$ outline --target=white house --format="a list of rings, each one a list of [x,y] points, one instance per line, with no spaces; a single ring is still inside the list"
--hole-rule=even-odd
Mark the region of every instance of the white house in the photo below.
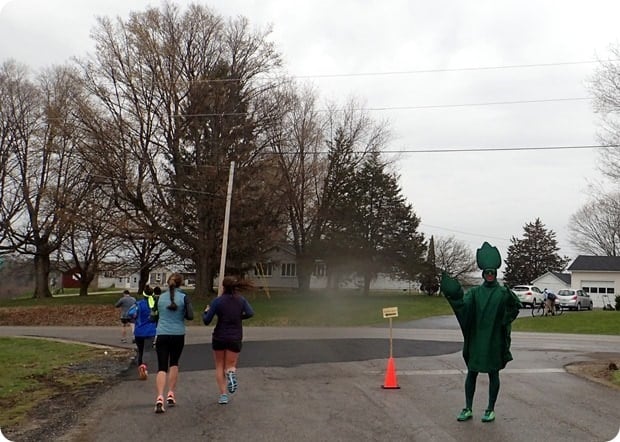
[[[620,257],[579,255],[568,268],[571,273],[571,288],[582,289],[589,294],[593,301],[594,307],[604,307],[603,297],[607,296],[613,306],[615,303],[615,296],[619,293],[620,285]]]
[[[559,290],[571,288],[571,273],[548,272],[533,280],[531,284],[539,287],[542,291],[545,287],[550,291],[557,294]]]

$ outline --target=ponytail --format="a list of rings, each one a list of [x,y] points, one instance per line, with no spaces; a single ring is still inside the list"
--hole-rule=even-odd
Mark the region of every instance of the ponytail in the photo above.
[[[170,305],[166,307],[170,310],[176,311],[178,307],[174,300],[175,288],[181,287],[182,281],[182,276],[177,273],[173,273],[168,279],[168,284],[170,296]]]

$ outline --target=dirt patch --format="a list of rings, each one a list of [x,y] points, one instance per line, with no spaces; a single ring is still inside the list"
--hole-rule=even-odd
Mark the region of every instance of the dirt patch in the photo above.
[[[591,381],[599,383],[606,386],[620,390],[620,385],[612,382],[612,378],[620,367],[620,354],[616,353],[593,353],[587,355],[593,360],[587,361],[581,361],[569,364],[565,367],[567,372],[587,379]]]
[[[104,359],[99,358],[70,366],[67,370],[96,375],[100,381],[81,388],[61,392],[41,402],[30,412],[19,427],[2,429],[7,439],[23,442],[39,442],[45,440],[58,440],[77,424],[81,412],[99,396],[123,379],[123,375],[128,369],[132,351],[121,349],[110,349],[111,354]]]

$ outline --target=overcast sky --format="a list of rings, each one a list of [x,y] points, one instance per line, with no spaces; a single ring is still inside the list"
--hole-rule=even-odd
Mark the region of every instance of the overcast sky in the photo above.
[[[225,16],[244,15],[257,27],[273,25],[273,38],[291,74],[314,84],[324,99],[342,102],[353,95],[363,101],[377,120],[388,120],[393,134],[388,150],[401,151],[397,165],[403,191],[422,221],[422,231],[429,236],[455,236],[475,250],[486,240],[498,246],[504,259],[511,236],[523,237],[523,226],[539,217],[546,227],[556,232],[562,255],[577,256],[568,241],[568,219],[588,200],[588,185],[599,180],[596,149],[434,152],[442,149],[521,148],[597,145],[597,116],[593,111],[586,82],[598,64],[586,62],[608,58],[608,48],[619,41],[620,0],[563,1],[539,0],[508,1],[412,0],[215,0],[203,3]],[[12,57],[35,69],[65,62],[72,56],[82,56],[93,49],[89,34],[97,15],[126,17],[130,10],[143,10],[147,5],[160,6],[160,2],[131,0],[0,0],[0,62]],[[176,0],[181,7],[192,2]]]

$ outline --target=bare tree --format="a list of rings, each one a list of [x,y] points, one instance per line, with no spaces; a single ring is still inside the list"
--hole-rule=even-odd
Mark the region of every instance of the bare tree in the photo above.
[[[70,69],[61,67],[44,71],[37,84],[29,79],[27,70],[12,62],[6,62],[0,71],[2,111],[0,126],[6,130],[1,151],[6,161],[2,168],[2,199],[0,218],[5,249],[34,257],[35,283],[34,297],[46,297],[51,295],[48,285],[50,266],[50,255],[59,248],[67,229],[67,213],[83,186],[84,181],[76,146],[80,141],[80,135],[75,122],[73,103],[80,90]]]
[[[335,206],[347,184],[369,153],[379,151],[384,145],[388,137],[387,125],[373,121],[356,100],[350,99],[342,109],[331,103],[325,113],[319,113],[316,92],[310,87],[303,87],[298,90],[294,84],[280,96],[280,120],[278,126],[272,128],[269,137],[272,150],[276,155],[282,179],[281,188],[288,212],[290,237],[296,252],[298,286],[302,290],[308,290],[315,259],[320,258],[328,261],[329,278],[334,280],[337,270],[351,261],[344,250],[331,242],[327,248],[323,241],[329,223],[335,214]]]
[[[98,48],[93,57],[81,63],[86,84],[91,94],[95,118],[84,118],[84,124],[94,142],[85,153],[97,168],[99,175],[107,177],[120,207],[128,207],[137,212],[136,222],[141,223],[145,231],[151,230],[182,261],[192,261],[197,274],[196,289],[203,292],[212,290],[214,276],[218,268],[228,172],[231,161],[236,162],[235,188],[247,191],[233,199],[232,233],[245,245],[261,241],[256,226],[261,225],[268,230],[272,215],[267,209],[258,217],[255,210],[238,210],[245,203],[270,191],[267,187],[243,185],[244,180],[253,179],[255,183],[270,182],[260,176],[269,161],[259,154],[264,147],[258,136],[269,121],[260,104],[273,85],[260,76],[278,69],[281,60],[266,37],[270,31],[252,31],[246,18],[238,18],[227,22],[204,6],[192,5],[183,13],[172,4],[165,4],[162,9],[151,8],[131,15],[128,21],[101,19],[92,33]],[[242,227],[254,226],[252,241],[247,241],[249,230]],[[229,240],[232,255],[235,251],[235,241]],[[252,223],[242,223],[250,215],[254,217]]]
[[[569,229],[571,236],[569,240],[576,249],[583,253],[595,255],[610,256],[620,256],[620,192],[599,195],[587,203],[570,217]]]
[[[299,91],[294,90],[294,84],[275,95],[275,101],[280,112],[276,114],[280,124],[271,126],[268,137],[282,178],[280,189],[287,208],[290,235],[296,254],[298,285],[302,290],[308,289],[316,251],[311,249],[312,235],[317,222],[321,183],[325,178],[327,168],[325,158],[321,153],[323,134],[320,117],[317,108],[317,97],[315,91],[307,86]]]
[[[478,270],[474,252],[463,242],[458,240],[453,236],[447,237],[438,237],[435,243],[435,257],[436,267],[442,271],[446,272],[450,275],[459,279],[465,278],[469,274]]]
[[[617,183],[620,183],[620,61],[620,44],[610,46],[610,54],[607,61],[601,61],[598,67],[590,80],[589,85],[594,97],[594,110],[601,115],[599,139],[601,143],[608,146],[601,151],[600,169],[604,174]]]
[[[99,189],[91,188],[90,192],[76,205],[75,210],[71,215],[70,228],[62,247],[66,255],[72,258],[66,263],[79,274],[80,296],[87,296],[89,287],[98,274],[101,263],[119,247],[119,237],[115,236],[116,230],[114,226],[119,222],[118,213],[114,210],[113,201],[106,197]]]

